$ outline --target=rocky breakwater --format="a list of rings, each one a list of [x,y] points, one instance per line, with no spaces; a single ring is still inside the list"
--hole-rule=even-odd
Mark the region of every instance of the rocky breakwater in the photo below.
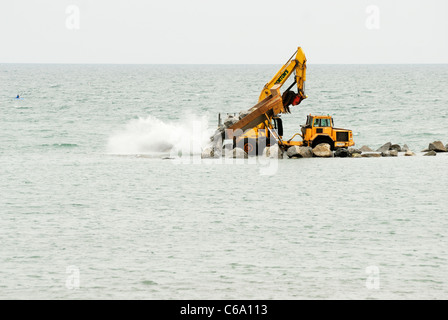
[[[323,143],[318,145],[313,148],[306,146],[293,146],[285,148],[275,144],[264,149],[263,156],[271,158],[276,158],[280,159],[287,158],[293,159],[306,158],[367,158],[390,157],[397,157],[401,155],[409,157],[417,155],[406,144],[402,145],[388,142],[379,147],[376,151],[365,145],[360,148],[338,148],[334,152],[329,144]],[[220,157],[247,158],[248,154],[244,150],[239,147],[228,146],[223,146],[223,138],[225,130],[246,116],[250,111],[243,111],[236,115],[229,115],[210,138],[210,142],[207,146],[203,148],[201,158],[216,158]],[[424,151],[424,156],[435,156],[439,153],[448,153],[448,144],[444,145],[442,141],[435,141],[430,143]]]

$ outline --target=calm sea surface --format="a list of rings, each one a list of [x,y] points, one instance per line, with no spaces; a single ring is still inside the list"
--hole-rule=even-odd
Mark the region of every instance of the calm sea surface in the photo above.
[[[263,86],[280,67],[271,65],[200,66],[188,65],[0,65],[0,299],[409,299],[448,299],[448,154],[425,157],[419,152],[436,139],[448,144],[448,65],[309,65],[306,89],[309,98],[283,118],[286,138],[297,132],[309,113],[334,115],[336,126],[352,129],[357,148],[366,144],[375,149],[387,142],[406,144],[419,155],[415,157],[344,159],[283,159],[266,164],[259,160],[230,163],[196,160],[181,162],[165,158],[173,156],[172,150],[192,145],[194,155],[217,125],[217,112],[238,112],[254,105]],[[13,99],[19,93],[23,99]]]

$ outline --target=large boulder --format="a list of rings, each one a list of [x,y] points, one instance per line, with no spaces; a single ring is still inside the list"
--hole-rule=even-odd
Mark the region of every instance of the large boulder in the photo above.
[[[368,158],[376,157],[380,157],[382,156],[381,153],[372,152],[370,153],[364,153],[360,156]]]
[[[402,150],[401,146],[397,144],[394,144],[390,146],[389,150],[396,150],[397,152],[401,152]]]
[[[371,148],[365,145],[363,146],[359,149],[361,152],[374,152]]]
[[[241,148],[237,148],[239,147],[235,148],[234,148],[231,153],[230,153],[233,158],[247,158],[248,156],[246,152]]]
[[[441,141],[435,141],[431,143],[430,142],[428,149],[430,150],[428,151],[443,152],[447,152],[447,148],[445,147]]]
[[[214,158],[214,149],[211,147],[207,147],[203,149],[201,154],[201,158]]]
[[[404,146],[402,148],[402,152],[406,152],[411,150],[410,149],[407,145],[408,144],[404,144]]]
[[[359,153],[354,153],[350,156],[353,158],[360,158],[363,156]]]
[[[348,157],[350,154],[349,150],[345,148],[340,148],[336,150],[334,154],[335,157],[342,157],[340,158]]]
[[[436,151],[432,150],[423,155],[426,156],[436,156],[437,155]]]
[[[278,144],[275,144],[269,147],[265,147],[264,151],[263,152],[266,157],[273,158],[277,158],[282,159],[283,157],[283,151],[279,148]]]
[[[298,157],[299,149],[301,147],[297,146],[292,146],[288,148],[286,154],[287,152],[287,156],[290,158],[294,157]]]
[[[385,144],[378,149],[377,148],[377,152],[381,152],[380,153],[382,152],[389,151],[389,150],[392,145],[392,144],[393,143],[389,142]]]
[[[416,156],[416,154],[410,150],[409,150],[407,151],[406,151],[404,155],[407,156]]]
[[[349,148],[348,151],[349,152],[349,156],[353,156],[353,154],[362,154],[363,151],[359,149],[353,148]]]
[[[320,143],[322,144],[319,144],[314,148],[312,150],[313,155],[316,157],[331,157],[333,156],[333,152],[331,151],[331,147],[329,144],[325,143]]]
[[[310,158],[313,156],[312,149],[311,147],[299,146],[292,146],[287,150],[287,154],[289,158]]]

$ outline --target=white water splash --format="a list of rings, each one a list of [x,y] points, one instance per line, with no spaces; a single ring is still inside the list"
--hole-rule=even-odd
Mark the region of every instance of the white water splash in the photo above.
[[[123,131],[114,134],[109,138],[108,145],[108,151],[113,154],[141,154],[168,153],[173,149],[192,154],[200,154],[202,147],[208,143],[211,133],[208,127],[208,122],[205,116],[201,117],[189,116],[185,119],[174,122],[165,122],[153,116],[149,116],[144,118],[133,119],[128,123]]]

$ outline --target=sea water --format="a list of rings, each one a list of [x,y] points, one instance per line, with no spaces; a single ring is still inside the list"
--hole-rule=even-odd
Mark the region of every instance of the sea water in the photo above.
[[[29,65],[1,64],[0,72],[0,298],[7,299],[442,299],[448,298],[448,211],[446,201],[448,186],[448,156],[423,157],[420,151],[436,139],[448,144],[448,65],[309,65],[306,86],[307,99],[283,116],[286,138],[299,131],[308,114],[331,114],[336,126],[353,130],[356,146],[368,145],[375,149],[388,142],[408,145],[418,156],[390,158],[279,159],[268,164],[257,161],[200,160],[197,155],[217,125],[217,114],[238,112],[254,105],[262,88],[280,66],[269,65]],[[190,148],[194,160],[177,162],[177,151]],[[14,99],[18,93],[23,99]]]

